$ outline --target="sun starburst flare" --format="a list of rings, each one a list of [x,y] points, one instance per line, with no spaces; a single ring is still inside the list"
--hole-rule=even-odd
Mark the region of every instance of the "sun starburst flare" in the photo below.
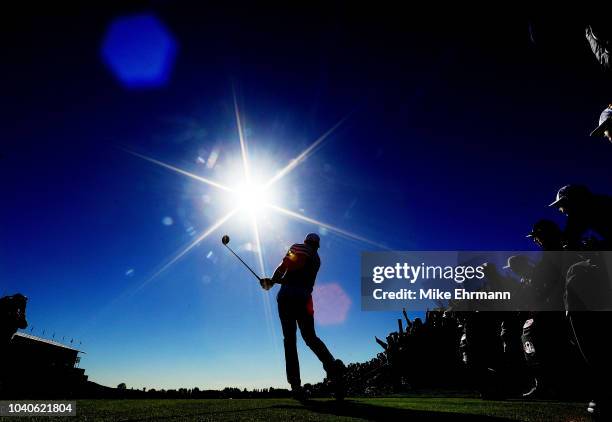
[[[266,271],[264,263],[262,244],[258,224],[258,215],[265,209],[326,229],[341,236],[378,247],[384,249],[388,248],[384,245],[348,231],[285,208],[273,203],[270,199],[271,188],[277,182],[288,175],[311,156],[321,144],[333,134],[345,121],[350,115],[340,120],[314,141],[284,167],[275,173],[273,177],[263,183],[254,183],[250,170],[246,136],[243,127],[243,120],[235,93],[233,94],[234,112],[240,144],[241,158],[244,175],[243,183],[235,187],[230,187],[218,182],[195,174],[175,166],[133,151],[125,149],[130,154],[179,174],[226,192],[231,196],[232,202],[239,205],[206,229],[192,242],[184,247],[171,259],[152,275],[140,288],[143,287],[169,268],[188,253],[194,247],[222,226],[240,211],[246,212],[252,225],[253,234],[255,238],[255,249],[261,274],[265,275]]]
[[[365,243],[378,247],[382,249],[389,249],[385,245],[372,241],[366,238],[350,232],[331,225],[306,216],[284,208],[271,204],[267,204],[267,206],[276,211],[302,221],[316,225],[322,227],[342,236]]]
[[[127,149],[124,149],[124,151],[137,157],[173,171],[198,181],[222,190],[230,192],[234,192],[234,190],[222,184],[200,176],[194,174],[187,171],[163,162]]]
[[[331,128],[318,138],[295,158],[290,161],[287,165],[276,173],[263,187],[268,188],[273,184],[280,180],[308,158],[322,142],[326,140],[330,135],[348,119],[349,115],[347,115],[336,123]]]
[[[311,156],[348,118],[350,114],[341,119],[312,143],[285,166],[276,172],[273,176],[263,183],[254,179],[251,169],[248,153],[246,134],[243,127],[243,120],[235,93],[233,92],[234,112],[240,144],[240,150],[244,179],[237,186],[231,187],[145,155],[130,150],[124,149],[127,153],[189,178],[227,193],[229,199],[234,205],[231,210],[207,228],[194,240],[181,249],[135,290],[140,290],[166,271],[209,236],[220,228],[239,212],[245,212],[252,226],[254,240],[254,251],[256,255],[260,274],[265,278],[266,271],[263,248],[259,228],[258,218],[264,210],[271,210],[279,214],[326,229],[338,235],[354,240],[373,245],[380,248],[387,249],[384,245],[345,230],[282,207],[273,201],[273,197],[271,189],[276,183],[288,175]],[[276,355],[280,356],[278,337],[273,322],[273,314],[269,296],[262,293],[262,303],[267,329],[273,341],[273,345]]]

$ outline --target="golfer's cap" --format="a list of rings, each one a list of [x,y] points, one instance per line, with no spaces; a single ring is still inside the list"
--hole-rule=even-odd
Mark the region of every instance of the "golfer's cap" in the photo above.
[[[599,119],[599,123],[598,127],[591,132],[589,136],[596,136],[600,137],[603,136],[604,132],[608,127],[610,123],[610,119],[612,119],[612,103],[607,108],[603,110],[601,114]]]
[[[12,297],[20,299],[27,300],[27,297],[20,293],[17,293]]]
[[[316,245],[317,246],[321,245],[320,244],[320,238],[318,234],[314,233],[309,233],[306,237],[304,241],[306,243],[311,243]]]

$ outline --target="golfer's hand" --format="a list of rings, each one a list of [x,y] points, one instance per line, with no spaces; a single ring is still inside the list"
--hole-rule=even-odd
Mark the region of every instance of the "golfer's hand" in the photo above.
[[[268,278],[264,278],[260,279],[260,284],[263,289],[267,291],[268,290],[273,287],[274,282],[272,279]]]

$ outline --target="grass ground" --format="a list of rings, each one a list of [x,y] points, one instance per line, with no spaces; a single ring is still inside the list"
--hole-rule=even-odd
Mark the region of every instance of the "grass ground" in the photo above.
[[[104,420],[108,421],[127,420],[171,420],[175,421],[188,420],[213,421],[330,421],[334,420],[349,421],[365,420],[384,421],[400,420],[413,421],[527,421],[532,422],[549,421],[578,422],[587,421],[582,403],[503,401],[486,401],[470,398],[361,398],[346,400],[343,404],[330,400],[313,400],[305,405],[289,399],[187,400],[90,400],[77,402],[77,415],[79,420]]]

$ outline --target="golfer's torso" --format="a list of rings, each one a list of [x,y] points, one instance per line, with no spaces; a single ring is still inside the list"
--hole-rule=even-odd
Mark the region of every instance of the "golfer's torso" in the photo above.
[[[306,298],[310,296],[312,292],[318,271],[320,267],[320,258],[317,252],[308,246],[301,244],[295,244],[290,249],[289,254],[295,254],[304,263],[297,268],[288,270],[284,277],[284,282],[281,287],[277,296],[278,301],[284,298]]]

